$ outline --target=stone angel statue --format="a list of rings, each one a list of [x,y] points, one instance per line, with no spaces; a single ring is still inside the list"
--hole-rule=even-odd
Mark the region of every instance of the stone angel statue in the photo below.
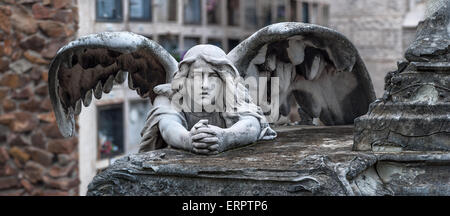
[[[355,118],[367,113],[369,103],[373,101],[375,97],[371,81],[364,64],[354,46],[344,36],[333,30],[313,24],[295,23],[279,23],[265,27],[248,38],[227,54],[221,48],[211,45],[197,45],[190,49],[179,63],[163,48],[155,42],[137,34],[126,32],[108,32],[82,37],[70,43],[59,50],[51,65],[49,75],[49,91],[56,118],[61,132],[66,137],[75,135],[74,115],[80,114],[82,103],[88,107],[94,95],[99,100],[103,92],[108,93],[115,83],[123,83],[127,73],[129,88],[137,91],[140,96],[151,100],[152,106],[141,134],[140,152],[144,152],[167,146],[205,155],[215,154],[262,140],[274,139],[277,135],[268,123],[276,121],[280,114],[286,116],[289,96],[294,96],[303,114],[302,118],[319,119],[327,125],[351,124]],[[279,85],[274,89],[259,81],[256,86],[247,86],[243,80],[250,78],[266,77],[269,83],[272,77],[279,78]],[[256,89],[259,95],[267,95],[271,92],[276,92],[280,95],[271,94],[262,99],[280,101],[269,105],[259,106],[261,98],[248,92]]]

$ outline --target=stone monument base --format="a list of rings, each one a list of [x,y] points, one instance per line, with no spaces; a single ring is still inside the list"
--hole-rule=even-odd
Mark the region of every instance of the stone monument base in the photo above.
[[[165,149],[126,156],[118,160],[111,166],[96,176],[89,186],[87,195],[200,195],[204,196],[217,195],[237,196],[242,195],[352,195],[450,195],[450,152],[390,152],[352,151],[353,139],[353,126],[315,127],[311,126],[277,127],[278,138],[272,141],[264,141],[242,148],[236,149],[212,156],[203,156],[173,149]]]

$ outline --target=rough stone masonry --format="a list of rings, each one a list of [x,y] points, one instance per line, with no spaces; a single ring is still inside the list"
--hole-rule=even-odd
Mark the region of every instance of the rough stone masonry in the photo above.
[[[450,14],[450,0],[436,1],[442,6],[419,24],[416,39],[410,46],[405,54],[406,60],[399,62],[397,71],[388,73],[385,79],[385,93],[383,97],[371,104],[368,114],[355,120],[355,141],[354,150],[391,151],[450,151],[450,145]]]
[[[77,138],[69,139],[63,139],[57,127],[48,94],[48,65],[60,47],[75,38],[75,34],[78,28],[78,12],[75,1],[71,0],[1,0],[0,5],[0,165],[0,196],[5,195],[78,195],[78,169]]]

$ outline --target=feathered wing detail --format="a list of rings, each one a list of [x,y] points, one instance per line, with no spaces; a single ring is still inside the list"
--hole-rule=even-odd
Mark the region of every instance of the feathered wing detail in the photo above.
[[[73,117],[81,111],[81,103],[88,107],[94,95],[99,100],[103,93],[109,93],[115,83],[123,83],[128,73],[128,87],[136,91],[142,97],[149,97],[152,101],[156,96],[152,89],[157,85],[170,82],[177,68],[178,62],[163,48],[155,42],[136,34],[128,32],[107,32],[99,34],[89,35],[72,42],[60,49],[51,64],[49,72],[49,92],[58,125],[63,136],[68,137],[74,135],[75,126]]]
[[[319,118],[324,124],[329,125],[351,124],[355,118],[366,113],[371,102],[375,100],[375,95],[372,83],[366,68],[354,45],[343,35],[331,29],[313,24],[289,22],[270,25],[260,30],[242,42],[228,54],[228,58],[234,63],[243,78],[264,76],[279,77],[280,87],[280,114],[286,116],[289,111],[289,97],[293,96],[303,113],[312,118]]]

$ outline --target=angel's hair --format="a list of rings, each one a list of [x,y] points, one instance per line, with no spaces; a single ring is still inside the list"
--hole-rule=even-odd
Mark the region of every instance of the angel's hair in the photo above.
[[[256,117],[260,119],[263,118],[263,114],[260,108],[254,104],[247,90],[243,84],[243,80],[236,68],[221,49],[212,45],[199,45],[194,47],[187,52],[183,61],[179,65],[179,70],[174,75],[172,83],[172,89],[174,92],[178,92],[182,94],[186,78],[188,77],[190,72],[191,72],[190,67],[195,61],[201,59],[213,67],[218,74],[220,78],[224,83],[225,96],[223,97],[225,108],[222,114],[224,118],[237,118],[246,113]]]

